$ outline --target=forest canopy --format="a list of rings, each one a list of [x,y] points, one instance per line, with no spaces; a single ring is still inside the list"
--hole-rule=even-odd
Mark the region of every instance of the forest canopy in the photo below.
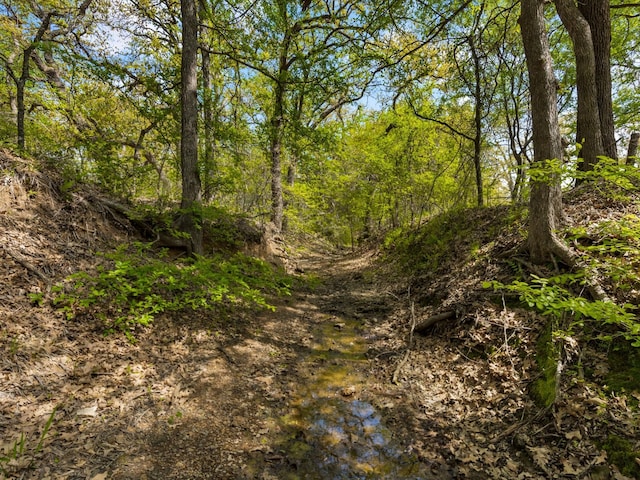
[[[632,133],[640,129],[638,90],[640,79],[638,7],[618,2],[558,0],[548,4],[537,1],[387,1],[240,1],[54,0],[43,2],[4,0],[0,3],[0,143],[54,163],[70,183],[90,180],[123,200],[146,202],[162,210],[182,204],[183,214],[211,205],[274,224],[276,229],[320,233],[338,244],[351,244],[387,229],[417,225],[434,215],[458,206],[528,202],[530,169],[534,159],[535,128],[531,100],[538,79],[527,68],[527,53],[520,33],[532,18],[526,8],[539,7],[549,51],[559,151],[542,157],[562,159],[565,184],[604,155],[634,163]],[[598,128],[589,123],[589,107],[598,118]],[[186,120],[190,121],[190,141],[185,138]],[[187,51],[193,59],[185,71]]]

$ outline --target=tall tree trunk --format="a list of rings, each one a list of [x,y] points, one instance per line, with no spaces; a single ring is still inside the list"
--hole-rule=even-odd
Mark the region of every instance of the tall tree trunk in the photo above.
[[[271,183],[272,203],[271,220],[275,228],[278,233],[282,231],[284,218],[284,204],[282,178],[282,144],[284,133],[284,97],[285,89],[283,80],[279,79],[275,86],[274,97],[274,111],[271,123],[271,142],[270,146],[271,160]]]
[[[580,0],[577,5],[590,27],[593,43],[595,62],[595,74],[597,94],[597,99],[604,152],[606,156],[616,159],[617,155],[612,100],[612,85],[610,52],[611,46],[610,0]]]
[[[212,200],[214,195],[214,188],[216,171],[214,154],[215,150],[214,141],[214,122],[212,102],[212,93],[210,62],[210,53],[205,49],[201,49],[202,63],[203,109],[204,154],[203,163],[204,169],[204,199],[208,202]]]
[[[16,95],[17,117],[17,146],[19,150],[24,151],[26,146],[25,133],[25,116],[26,112],[25,101],[25,92],[27,80],[30,80],[30,65],[31,57],[37,46],[42,40],[49,29],[54,12],[48,12],[43,17],[37,32],[28,47],[23,50],[21,72],[20,76],[16,80]]]
[[[580,169],[585,171],[592,170],[600,155],[604,154],[600,117],[598,105],[598,96],[596,84],[596,70],[594,49],[590,26],[578,9],[573,0],[554,0],[558,14],[572,41],[576,63],[576,84],[578,101],[577,116],[577,142],[582,145],[580,155],[583,161],[580,165]]]
[[[473,159],[474,163],[477,200],[477,205],[482,207],[484,203],[484,199],[481,156],[482,144],[482,84],[480,59],[472,36],[469,40],[472,55],[474,70],[475,89],[474,93],[475,99],[474,115],[475,135],[473,140],[474,146],[474,154]]]
[[[203,116],[203,127],[204,139],[203,158],[201,162],[203,166],[202,171],[204,176],[203,183],[203,200],[208,203],[212,201],[215,194],[214,190],[216,182],[215,147],[214,117],[213,110],[213,96],[211,66],[211,55],[208,48],[200,48],[201,58],[202,62],[201,69],[202,74]],[[198,0],[200,24],[208,16],[206,0]],[[202,25],[200,27],[200,35],[202,39],[205,27]]]
[[[534,166],[543,167],[549,159],[562,159],[561,137],[558,120],[556,84],[549,47],[544,14],[544,0],[522,0],[520,23],[530,81],[531,108],[533,126]],[[532,261],[539,263],[547,262],[559,243],[555,235],[556,226],[560,220],[562,211],[560,181],[557,175],[550,174],[549,178],[533,179],[531,185],[528,245]]]
[[[26,146],[25,135],[25,90],[26,78],[21,77],[18,81],[16,87],[17,122],[17,147],[19,151],[24,151]],[[28,64],[28,60],[23,61]],[[28,65],[27,69],[28,72]]]
[[[201,216],[201,186],[198,165],[198,130],[197,75],[198,23],[196,0],[181,0],[182,28],[181,83],[181,155],[182,187],[181,216],[178,224],[182,231],[190,234],[190,252],[201,255],[203,251]]]

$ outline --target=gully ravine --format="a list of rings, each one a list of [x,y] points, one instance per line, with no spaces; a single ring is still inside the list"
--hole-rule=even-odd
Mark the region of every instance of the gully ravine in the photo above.
[[[321,284],[309,294],[309,305],[302,309],[302,319],[309,329],[309,333],[302,341],[303,347],[297,360],[296,379],[292,384],[286,405],[278,419],[281,435],[275,442],[278,450],[271,450],[285,460],[281,468],[271,468],[277,477],[296,479],[416,479],[434,478],[386,424],[384,416],[374,405],[371,392],[379,386],[379,380],[372,379],[367,375],[371,341],[370,329],[380,316],[390,313],[390,299],[374,290],[348,257],[334,257],[332,262],[326,258],[304,262],[304,268],[309,274],[318,276]]]

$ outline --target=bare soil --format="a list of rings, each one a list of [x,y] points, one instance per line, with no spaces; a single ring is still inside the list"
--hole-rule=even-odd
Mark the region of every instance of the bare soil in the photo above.
[[[506,305],[481,292],[481,280],[502,276],[502,266],[479,259],[450,264],[437,278],[407,279],[391,274],[374,249],[340,254],[316,244],[299,250],[295,258],[304,275],[290,297],[275,299],[276,312],[240,313],[224,320],[196,315],[160,318],[131,344],[121,335],[105,336],[98,325],[67,320],[46,302],[39,304],[38,296],[62,278],[95,262],[95,253],[135,238],[135,233],[114,213],[90,202],[86,191],[60,192],[55,178],[35,171],[29,164],[3,151],[0,155],[0,279],[0,459],[0,478],[33,479],[120,479],[471,478],[521,479],[565,478],[594,479],[624,478],[598,445],[610,431],[637,441],[638,412],[626,404],[631,397],[603,394],[592,383],[574,380],[563,385],[561,398],[550,411],[535,406],[528,390],[537,373],[535,361],[536,342],[544,322],[533,312]],[[371,405],[398,457],[386,460],[409,463],[409,469],[368,470],[359,464],[337,473],[326,469],[322,457],[303,449],[306,444],[316,450],[346,443],[362,443],[362,433],[342,432],[336,442],[313,440],[300,416],[305,388],[328,364],[343,365],[349,372],[327,391],[330,400]],[[414,333],[415,324],[437,312],[457,308],[457,318],[439,323],[426,337]],[[604,376],[607,362],[595,351],[584,351],[581,360]],[[350,360],[346,346],[352,342],[363,347],[356,362]],[[501,244],[481,244],[479,249],[512,248],[508,238]],[[308,457],[318,462],[317,470],[310,469]]]

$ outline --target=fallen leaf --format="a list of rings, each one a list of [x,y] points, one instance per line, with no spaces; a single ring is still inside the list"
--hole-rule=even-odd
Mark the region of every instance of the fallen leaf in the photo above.
[[[568,475],[575,476],[580,474],[580,471],[576,469],[574,464],[572,463],[571,459],[563,459],[562,461],[563,469],[563,473],[564,475]]]
[[[544,447],[527,447],[534,461],[539,467],[543,468],[547,466],[551,452],[548,448]]]
[[[566,439],[571,440],[575,439],[577,440],[581,440],[582,438],[581,432],[579,430],[576,430],[565,433],[565,437]]]

